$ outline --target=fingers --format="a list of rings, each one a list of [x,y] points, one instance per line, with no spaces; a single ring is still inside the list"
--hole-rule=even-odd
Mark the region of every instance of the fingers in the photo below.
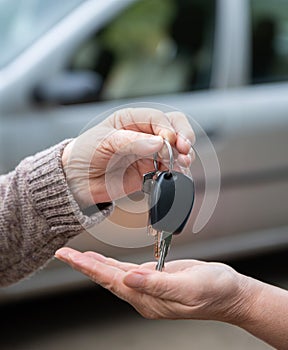
[[[67,262],[65,261],[69,259],[70,254],[77,253],[78,253],[82,254],[76,250],[75,250],[71,248],[66,247],[58,249],[55,253],[55,257],[61,260]]]
[[[95,282],[112,292],[120,298],[129,302],[133,305],[138,306],[144,309],[144,304],[142,307],[141,295],[136,291],[123,284],[123,279],[126,273],[125,270],[129,270],[129,265],[131,264],[120,263],[112,259],[107,259],[103,256],[99,254],[90,252],[82,253],[70,248],[61,248],[54,254],[57,258],[65,262],[78,271],[86,275]]]
[[[61,260],[68,264],[75,269],[89,277],[93,281],[107,289],[126,301],[129,294],[129,290],[133,294],[134,292],[122,283],[123,278],[126,272],[125,271],[103,261],[107,260],[101,255],[96,255],[90,256],[92,254],[82,253],[70,248],[62,248],[55,253],[56,257]]]
[[[134,269],[136,269],[139,265],[131,263],[120,262],[120,261],[110,258],[108,258],[100,254],[95,252],[89,251],[82,253],[78,251],[71,248],[65,247],[56,251],[55,256],[57,258],[61,260],[70,264],[70,262],[75,262],[79,257],[80,261],[83,257],[83,259],[88,256],[90,263],[92,260],[97,261],[103,264],[120,269],[124,271],[128,271]]]
[[[161,111],[156,109],[150,108],[127,108],[118,111],[114,113],[111,117],[113,121],[114,126],[118,129],[122,128],[126,129],[139,131],[145,133],[154,134],[166,139],[173,145],[175,145],[176,139],[176,135],[175,131],[166,115]]]
[[[60,248],[55,254],[56,257],[68,264],[75,269],[85,274],[95,282],[108,289],[122,298],[126,300],[131,299],[132,295],[145,293],[153,297],[167,298],[168,299],[175,300],[175,292],[179,287],[179,279],[175,278],[167,273],[155,271],[155,263],[146,264],[139,269],[138,265],[125,263],[121,263],[113,259],[108,259],[99,254],[91,252],[82,253],[70,248]]]
[[[131,263],[120,262],[120,261],[110,258],[105,257],[102,255],[95,252],[84,252],[83,254],[102,262],[102,263],[106,263],[104,264],[115,267],[124,271],[129,271],[133,269],[136,269],[139,265]]]
[[[194,161],[195,157],[195,153],[192,147],[195,142],[195,134],[188,120],[184,114],[180,112],[171,112],[166,114],[168,116],[172,126],[176,132],[177,136],[176,147],[180,154],[178,158],[179,163],[183,166],[188,166]]]
[[[171,125],[177,134],[177,142],[176,146],[180,153],[187,154],[190,150],[191,146],[193,146],[195,142],[195,135],[193,130],[187,118],[183,113],[176,111],[172,112],[166,113],[169,118]]]
[[[117,130],[109,135],[103,142],[101,148],[106,149],[110,149],[110,152],[115,153],[119,155],[126,155],[133,154],[144,157],[160,151],[163,145],[163,138],[160,136],[156,136],[139,132],[128,130]]]
[[[179,153],[185,155],[189,155],[190,159],[190,162],[194,160],[195,156],[194,151],[192,147],[195,142],[195,134],[187,118],[183,113],[176,111],[165,113],[158,110],[146,108],[140,109],[129,109],[128,112],[135,123],[139,123],[140,127],[143,126],[143,121],[147,121],[151,124],[152,130],[155,135],[159,135],[168,140],[172,146],[176,148]],[[184,163],[189,162],[186,157]]]
[[[163,159],[167,159],[168,153],[166,148],[163,144],[163,139],[160,146],[160,139],[153,138],[151,134],[167,139],[172,147],[176,147],[178,153],[178,161],[180,166],[189,167],[195,156],[192,146],[195,141],[195,135],[188,120],[184,114],[180,112],[175,112],[165,113],[159,110],[151,108],[125,108],[114,113],[104,122],[117,130],[116,134],[112,133],[112,137],[108,137],[113,149],[123,155],[132,154],[136,154],[142,156],[158,152]]]
[[[207,265],[207,263],[202,261],[190,259],[185,259],[183,260],[178,260],[167,262],[165,265],[165,272],[172,273],[178,273],[187,270],[191,270],[191,269],[201,265]]]
[[[208,264],[204,262],[196,260],[190,260],[179,260],[166,263],[164,271],[160,272],[155,270],[155,263],[147,263],[142,265],[137,269],[132,269],[125,274],[123,282],[127,287],[137,290],[137,291],[157,298],[166,299],[172,301],[176,301],[180,302],[182,297],[179,294],[179,286],[191,285],[194,281],[192,277],[195,274],[191,271],[197,271],[199,266],[200,267]]]
[[[151,134],[158,135],[166,139],[174,146],[176,142],[178,143],[176,146],[180,153],[187,154],[190,150],[191,146],[195,143],[195,135],[189,122],[185,115],[182,113],[177,111],[165,113],[159,110],[151,108],[126,108],[116,112],[108,119],[116,129],[120,129],[133,130]]]
[[[165,318],[167,313],[168,317],[171,309],[166,307],[166,300],[156,300],[155,296],[159,295],[165,297],[169,296],[169,291],[164,294],[162,285],[157,291],[154,283],[152,284],[152,288],[147,288],[151,293],[143,294],[141,288],[135,288],[135,281],[134,284],[134,288],[129,287],[129,274],[128,277],[128,284],[123,282],[127,273],[126,271],[132,270],[130,264],[120,263],[112,259],[108,259],[98,254],[90,253],[92,252],[81,253],[75,250],[68,248],[62,248],[55,253],[56,257],[67,263],[75,269],[84,274],[94,281],[110,291],[122,299],[127,301],[135,307],[144,317],[153,318]],[[146,272],[147,270],[142,270],[142,274]],[[135,271],[135,266],[132,267]],[[145,288],[142,289],[146,292]]]
[[[190,278],[187,278],[187,274],[184,269],[198,263],[197,261],[181,261],[167,264],[167,270],[171,270],[172,273],[162,272],[155,271],[155,263],[148,263],[141,266],[127,263],[122,263],[113,259],[108,259],[101,255],[93,252],[88,252],[82,253],[70,248],[61,248],[55,254],[56,257],[72,266],[75,269],[83,273],[89,277],[95,282],[107,289],[122,299],[127,301],[135,307],[144,317],[153,318],[177,318],[179,313],[183,317],[190,317],[188,305],[185,300],[191,298],[191,291],[185,287],[185,283],[190,282]],[[182,295],[185,290],[188,297]],[[179,291],[179,285],[182,287]]]
[[[86,275],[94,281],[104,286],[104,287],[108,286],[115,276],[118,271],[115,267],[108,266],[107,267],[105,263],[101,262],[101,257],[99,260],[94,257],[89,256],[70,248],[62,248],[56,252],[55,256],[59,259],[70,265],[70,266]]]
[[[159,298],[173,301],[177,301],[177,298],[179,294],[179,285],[181,285],[181,280],[178,278],[181,276],[148,269],[141,269],[133,270],[127,273],[124,277],[123,281],[124,285],[141,293],[149,295],[155,298]]]

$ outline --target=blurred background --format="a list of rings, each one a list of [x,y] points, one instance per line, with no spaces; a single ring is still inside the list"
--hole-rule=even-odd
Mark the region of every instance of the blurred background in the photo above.
[[[124,104],[144,102],[169,105],[191,116],[205,131],[216,149],[221,171],[221,190],[216,208],[208,224],[196,235],[191,233],[191,228],[203,201],[205,186],[201,162],[198,158],[191,168],[196,187],[196,199],[195,206],[185,232],[174,240],[169,259],[192,258],[227,262],[242,272],[284,287],[287,287],[288,207],[288,4],[287,0],[67,0],[58,1],[23,0],[0,0],[0,174],[11,170],[25,157],[67,138],[74,137],[97,115],[100,122],[103,112]],[[140,349],[149,346],[171,349],[175,347],[199,349],[269,349],[265,345],[249,335],[233,327],[213,322],[156,322],[144,320],[129,307],[90,282],[85,277],[56,261],[52,262],[32,278],[14,286],[0,290],[0,310],[6,322],[0,342],[1,349],[75,349],[81,345],[82,349],[115,347],[119,349],[133,347]],[[95,250],[114,257],[135,262],[142,262],[153,259],[152,247],[133,249],[114,247],[104,243],[84,232],[69,244],[81,250]],[[128,222],[132,230],[145,225],[147,216],[116,210],[111,220],[121,226]],[[210,155],[205,140],[196,130],[196,148]],[[16,331],[19,337],[11,336]]]

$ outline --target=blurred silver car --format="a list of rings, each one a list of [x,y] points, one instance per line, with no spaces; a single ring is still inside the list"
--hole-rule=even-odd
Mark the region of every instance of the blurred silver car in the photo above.
[[[147,102],[151,105],[159,104],[172,106],[193,117],[202,127],[213,143],[219,160],[221,176],[221,189],[216,208],[207,225],[196,236],[188,230],[174,240],[169,258],[187,258],[218,259],[288,246],[288,155],[288,2],[283,0],[138,0],[100,0],[32,1],[0,0],[0,124],[0,172],[5,173],[13,169],[22,158],[67,138],[77,136],[83,127],[95,117],[110,109],[129,103]],[[88,283],[86,278],[56,261],[52,261],[49,266],[27,281],[0,291],[0,300],[6,300],[14,296],[45,292]],[[152,247],[128,249],[110,245],[84,232],[70,243],[79,249],[95,250],[115,257],[138,262],[152,259]],[[192,168],[196,189],[196,216],[203,199],[204,188],[200,161],[196,161]],[[144,225],[146,217],[115,210],[114,219],[131,223],[130,228]],[[205,141],[199,133],[196,146],[205,146]]]

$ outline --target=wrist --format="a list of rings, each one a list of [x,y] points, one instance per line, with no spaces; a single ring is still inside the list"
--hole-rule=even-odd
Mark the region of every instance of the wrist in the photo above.
[[[62,166],[65,176],[67,177],[66,171],[67,171],[68,164],[70,155],[71,148],[74,140],[73,140],[70,142],[64,147],[61,158]]]
[[[247,276],[240,274],[238,274],[239,281],[238,286],[238,292],[234,300],[233,306],[230,311],[229,316],[228,322],[242,328],[247,329],[247,325],[254,323],[255,311],[255,307],[258,303],[260,298],[265,284],[257,280]]]
[[[72,140],[69,144],[67,144],[63,151],[62,156],[62,166],[69,189],[73,196],[73,197],[81,209],[85,209],[94,204],[94,202],[90,194],[87,189],[89,189],[89,179],[88,177],[79,166],[75,166],[76,162],[72,160],[71,154],[75,141],[76,140]]]
[[[245,298],[247,303],[246,307],[245,318],[241,318],[237,321],[233,323],[242,328],[271,345],[275,348],[280,350],[288,349],[288,337],[287,333],[288,319],[288,293],[286,290],[256,280],[250,279],[252,281],[251,288],[246,291],[248,295],[250,290],[250,296]]]
[[[61,159],[62,167],[66,182],[68,188],[73,198],[73,200],[80,211],[77,215],[83,217],[89,217],[89,219],[85,218],[85,222],[80,220],[84,227],[88,227],[100,222],[103,219],[111,214],[113,210],[113,203],[108,203],[106,202],[95,205],[95,199],[93,199],[91,193],[89,193],[89,180],[86,176],[82,176],[83,180],[79,174],[81,174],[81,170],[77,167],[73,168],[72,159],[71,154],[75,143],[75,139],[67,144],[66,145],[62,152]],[[98,215],[100,211],[103,215]]]

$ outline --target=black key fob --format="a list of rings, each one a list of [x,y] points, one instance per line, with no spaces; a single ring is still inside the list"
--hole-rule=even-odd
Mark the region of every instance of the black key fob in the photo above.
[[[150,216],[150,221],[153,228],[157,231],[163,231],[170,232],[174,234],[178,234],[181,233],[191,213],[194,201],[194,183],[192,179],[182,173],[175,171],[165,171],[159,173],[159,174],[154,181],[151,189]]]

